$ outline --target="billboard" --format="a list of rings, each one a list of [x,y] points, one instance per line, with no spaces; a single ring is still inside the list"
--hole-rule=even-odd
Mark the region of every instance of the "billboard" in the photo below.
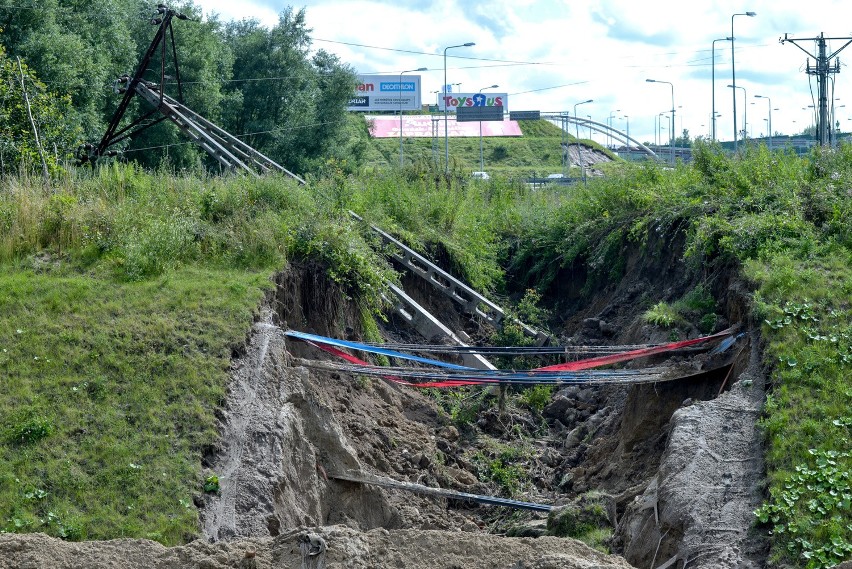
[[[351,111],[387,111],[412,110],[421,110],[421,77],[417,75],[358,75],[358,84],[349,102],[347,109]]]
[[[533,111],[516,111],[510,112],[510,120],[540,120],[540,111],[537,110]]]
[[[369,122],[371,136],[375,138],[399,138],[402,129],[402,136],[410,138],[421,138],[444,137],[444,117],[436,115],[402,115],[402,123],[399,116],[383,115],[368,115],[364,118]],[[452,114],[447,121],[448,137],[478,137],[480,133],[480,123],[482,135],[488,137],[511,136],[522,136],[522,132],[517,122],[506,119],[500,122],[457,122]]]
[[[449,93],[445,94],[441,93],[439,96],[439,110],[455,111],[456,108],[462,106],[469,107],[473,106],[502,107],[508,109],[508,95],[505,93]]]

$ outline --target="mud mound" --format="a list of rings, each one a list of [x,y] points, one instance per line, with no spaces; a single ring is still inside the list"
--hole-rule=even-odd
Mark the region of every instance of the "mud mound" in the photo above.
[[[626,556],[639,566],[656,566],[669,562],[696,568],[734,567],[744,569],[759,567],[766,552],[765,542],[750,529],[754,520],[753,511],[761,504],[762,438],[756,423],[764,398],[764,386],[758,363],[758,351],[753,347],[748,366],[732,389],[715,399],[686,405],[676,411],[672,417],[667,446],[657,475],[652,478],[644,492],[632,502],[618,529],[617,536]]]
[[[412,569],[458,568],[481,569],[630,569],[630,565],[618,557],[604,555],[574,540],[555,538],[504,538],[486,535],[456,534],[441,531],[389,530],[380,529],[363,533],[344,526],[308,529],[301,528],[273,538],[235,540],[213,544],[197,541],[184,546],[166,548],[155,542],[144,540],[69,543],[41,534],[17,535],[0,535],[0,569],[16,569],[49,567],[59,569],[85,567],[89,569],[221,569],[230,568],[253,569],[310,568],[387,569],[401,567]]]

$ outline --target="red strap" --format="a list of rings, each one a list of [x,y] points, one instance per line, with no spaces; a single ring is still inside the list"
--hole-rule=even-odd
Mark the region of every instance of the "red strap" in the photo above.
[[[489,381],[455,380],[450,380],[438,382],[420,383],[415,383],[406,381],[396,376],[387,375],[382,378],[404,385],[423,388],[440,388],[461,386],[478,385]],[[370,366],[371,364],[345,352],[333,346],[317,342],[306,341],[306,343],[333,355],[340,357],[356,365]]]
[[[730,328],[714,335],[657,346],[649,348],[644,348],[615,354],[537,368],[530,371],[533,376],[535,372],[576,371],[593,368],[675,350],[705,342],[732,334],[735,329]],[[404,385],[422,388],[440,388],[498,383],[498,381],[486,379],[476,380],[449,380],[437,382],[419,383],[406,381],[396,376],[389,375],[381,377],[387,380]],[[306,340],[306,343],[357,365],[370,366],[369,363],[330,345]]]
[[[577,361],[537,368],[532,371],[575,371],[592,368],[625,361],[641,357],[653,355],[690,346],[729,335],[733,332],[733,327],[726,330],[710,336],[676,342],[654,347],[634,350],[611,355],[596,357]]]

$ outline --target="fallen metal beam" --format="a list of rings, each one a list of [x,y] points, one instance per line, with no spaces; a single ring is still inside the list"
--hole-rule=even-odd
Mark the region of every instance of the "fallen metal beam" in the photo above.
[[[554,508],[550,505],[526,502],[497,497],[473,494],[438,488],[407,482],[401,482],[387,478],[368,474],[338,473],[329,473],[328,478],[356,483],[373,485],[388,488],[398,489],[433,497],[471,501],[491,505],[496,505],[543,512],[549,512]]]
[[[467,347],[466,343],[435,317],[410,297],[400,288],[391,283],[390,288],[399,301],[396,312],[423,336],[430,340],[436,337],[447,338],[455,344],[460,346]],[[491,370],[498,369],[480,354],[464,353],[461,358],[465,365],[478,369]]]
[[[476,315],[497,327],[502,326],[506,315],[503,309],[453,276],[384,231],[372,224],[367,224],[373,231],[379,235],[389,254],[402,265],[418,276],[422,278],[463,307],[468,313]],[[549,336],[515,319],[511,319],[520,325],[525,335],[535,339],[539,345],[543,345],[549,340]],[[350,211],[350,215],[360,221],[365,222],[362,217]]]

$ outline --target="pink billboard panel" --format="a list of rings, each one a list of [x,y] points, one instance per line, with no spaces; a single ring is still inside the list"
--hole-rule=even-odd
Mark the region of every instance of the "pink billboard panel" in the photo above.
[[[448,133],[450,137],[479,137],[481,123],[482,135],[487,137],[510,136],[523,136],[518,122],[505,119],[501,122],[493,121],[456,123],[455,117],[450,116],[447,121]],[[402,115],[402,137],[419,137],[430,138],[434,136],[444,137],[444,117],[440,115]],[[367,119],[371,135],[376,138],[400,138],[400,117],[388,115],[367,115]]]

